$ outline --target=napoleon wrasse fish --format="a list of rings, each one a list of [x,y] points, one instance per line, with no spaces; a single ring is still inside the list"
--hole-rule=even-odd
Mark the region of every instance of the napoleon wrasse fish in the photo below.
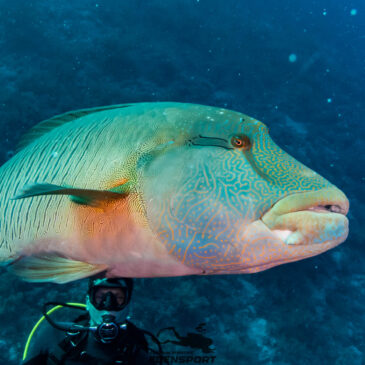
[[[267,127],[257,120],[240,113],[220,108],[189,104],[163,102],[111,106],[71,112],[54,117],[35,126],[21,141],[19,151],[0,168],[0,260],[18,275],[29,281],[49,281],[64,283],[102,272],[108,277],[150,277],[213,274],[233,274],[258,272],[277,265],[307,258],[323,252],[343,242],[348,234],[348,199],[339,189],[280,149],[270,138]]]

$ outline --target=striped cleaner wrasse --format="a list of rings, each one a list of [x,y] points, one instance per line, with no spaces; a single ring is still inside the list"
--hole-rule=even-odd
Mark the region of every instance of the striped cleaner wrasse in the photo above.
[[[0,168],[0,259],[15,273],[29,281],[49,281],[64,283],[102,272],[108,277],[151,277],[193,275],[254,273],[281,264],[308,258],[328,250],[343,242],[348,234],[348,200],[342,192],[328,181],[287,154],[272,141],[265,125],[259,121],[240,113],[220,108],[190,104],[162,102],[111,106],[75,111],[56,116],[37,125],[21,140],[17,153]]]

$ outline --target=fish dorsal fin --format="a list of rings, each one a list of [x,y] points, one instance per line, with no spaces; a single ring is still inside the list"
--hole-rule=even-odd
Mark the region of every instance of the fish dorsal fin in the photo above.
[[[16,152],[18,152],[28,145],[41,136],[58,127],[62,125],[73,121],[84,116],[94,113],[102,111],[114,109],[123,108],[130,106],[129,104],[121,104],[117,105],[112,105],[108,106],[91,108],[87,109],[83,109],[67,112],[63,114],[57,115],[49,119],[43,121],[39,123],[33,127],[26,133],[22,137],[17,145]]]

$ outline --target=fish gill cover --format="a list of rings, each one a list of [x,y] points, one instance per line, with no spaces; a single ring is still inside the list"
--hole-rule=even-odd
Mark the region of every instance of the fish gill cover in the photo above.
[[[0,78],[2,87],[0,102],[2,146],[0,151],[2,163],[11,158],[22,135],[40,121],[65,111],[104,105],[149,101],[176,101],[210,105],[239,111],[263,121],[270,129],[271,136],[289,154],[323,176],[345,192],[351,203],[349,216],[351,227],[350,235],[346,243],[325,254],[254,275],[141,279],[137,280],[133,305],[133,318],[136,324],[156,333],[162,328],[173,327],[180,333],[190,333],[200,323],[205,322],[206,334],[214,342],[214,364],[362,364],[365,360],[365,323],[363,306],[365,302],[364,235],[360,225],[363,218],[365,188],[363,143],[364,131],[363,117],[365,110],[363,95],[364,74],[365,10],[362,1],[254,1],[151,1],[104,1],[90,2],[22,1],[2,2],[0,10],[1,44]],[[2,275],[0,357],[2,363],[17,364],[28,333],[40,314],[40,303],[56,299],[84,301],[85,281],[62,285],[24,283],[4,271]]]

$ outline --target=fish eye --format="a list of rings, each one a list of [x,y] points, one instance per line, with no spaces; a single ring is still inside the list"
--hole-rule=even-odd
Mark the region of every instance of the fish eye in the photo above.
[[[251,147],[251,143],[249,137],[245,135],[236,135],[231,138],[231,143],[233,147],[238,148],[243,150],[247,150]]]

